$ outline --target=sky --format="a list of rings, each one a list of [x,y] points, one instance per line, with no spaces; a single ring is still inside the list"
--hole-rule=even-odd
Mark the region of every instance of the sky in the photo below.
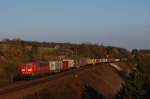
[[[20,38],[24,40],[36,41],[59,42],[83,43],[89,42],[94,43],[114,46],[123,47],[129,49],[137,48],[140,49],[150,49],[150,0],[0,0],[0,40],[7,38]]]

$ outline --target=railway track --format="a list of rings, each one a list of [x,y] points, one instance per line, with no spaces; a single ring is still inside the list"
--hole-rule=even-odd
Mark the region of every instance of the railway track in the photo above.
[[[87,67],[82,67],[78,69],[74,69],[63,72],[57,73],[52,75],[46,76],[48,77],[44,77],[37,79],[31,80],[20,82],[17,83],[17,82],[12,85],[5,87],[1,89],[0,90],[0,96],[9,94],[10,93],[18,91],[24,89],[38,85],[42,84],[55,79],[62,77],[66,75],[67,75],[77,72],[75,71],[80,71],[84,69],[92,68],[92,66],[85,66]]]
[[[89,69],[94,67],[96,66],[91,66],[91,65],[89,66],[85,66],[75,69],[69,70],[64,72],[60,72],[52,75],[46,76],[48,77],[44,77],[37,79],[29,80],[25,81],[17,82],[9,86],[5,87],[1,89],[0,90],[0,99],[8,99],[19,93],[21,95],[18,97],[27,96],[25,95],[30,94],[34,93],[40,89],[36,90],[36,88],[40,87],[38,86],[43,86],[50,83],[50,82],[54,80],[58,80],[68,75],[71,75],[75,77],[77,72],[79,72],[83,70]],[[32,92],[30,92],[30,89],[34,89],[34,87],[36,91]],[[104,64],[109,64],[110,66],[110,63],[106,63]],[[96,64],[99,65],[101,64]],[[17,98],[12,98],[15,99]],[[103,65],[102,63],[101,65]]]

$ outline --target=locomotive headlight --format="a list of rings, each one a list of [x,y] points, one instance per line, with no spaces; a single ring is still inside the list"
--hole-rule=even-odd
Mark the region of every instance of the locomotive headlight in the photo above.
[[[25,69],[21,69],[22,72],[25,72]]]
[[[28,72],[32,72],[32,69],[27,69]]]

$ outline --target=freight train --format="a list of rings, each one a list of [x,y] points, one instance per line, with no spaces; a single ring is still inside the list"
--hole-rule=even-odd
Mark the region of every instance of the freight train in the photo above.
[[[107,59],[109,58],[95,59],[84,58],[76,60],[71,59],[67,59],[52,61],[35,61],[27,62],[23,64],[20,64],[19,68],[20,67],[21,76],[24,77],[33,77],[35,76],[49,74],[59,72],[67,70],[74,68],[78,68],[89,65],[92,66],[95,64],[105,63],[114,62],[118,62],[122,60],[120,59]]]

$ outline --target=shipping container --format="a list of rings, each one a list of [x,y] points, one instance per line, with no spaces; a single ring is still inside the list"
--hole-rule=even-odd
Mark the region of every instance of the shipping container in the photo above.
[[[108,62],[108,59],[105,59],[105,62]]]
[[[102,63],[103,61],[103,59],[99,59],[99,62]]]
[[[49,70],[50,72],[54,72],[56,70],[56,66],[55,61],[49,61]]]
[[[106,61],[103,57],[102,62],[103,63],[107,62]]]
[[[62,70],[62,61],[49,61],[49,68],[50,72],[58,72]]]
[[[76,63],[75,62],[76,68],[80,68],[78,67],[84,66],[88,64],[88,59],[87,58],[83,58],[75,61]]]
[[[59,72],[63,69],[63,65],[62,61],[56,61],[56,72]]]
[[[77,58],[75,61],[75,67],[78,68],[80,67],[79,60]]]
[[[88,59],[87,58],[83,58],[82,60],[81,58],[81,65],[84,66],[88,64]]]
[[[94,59],[94,63],[97,64],[99,64],[99,62],[100,64],[99,59]]]
[[[69,68],[73,68],[75,64],[74,60],[70,59],[69,61],[68,59],[68,66]]]
[[[121,60],[119,59],[115,59],[115,62],[119,62]]]
[[[64,60],[62,61],[63,63],[63,70],[65,70],[69,69],[69,64],[68,60]]]
[[[88,59],[88,64],[93,64],[93,59]]]
[[[92,64],[95,64],[95,59],[91,59]]]

